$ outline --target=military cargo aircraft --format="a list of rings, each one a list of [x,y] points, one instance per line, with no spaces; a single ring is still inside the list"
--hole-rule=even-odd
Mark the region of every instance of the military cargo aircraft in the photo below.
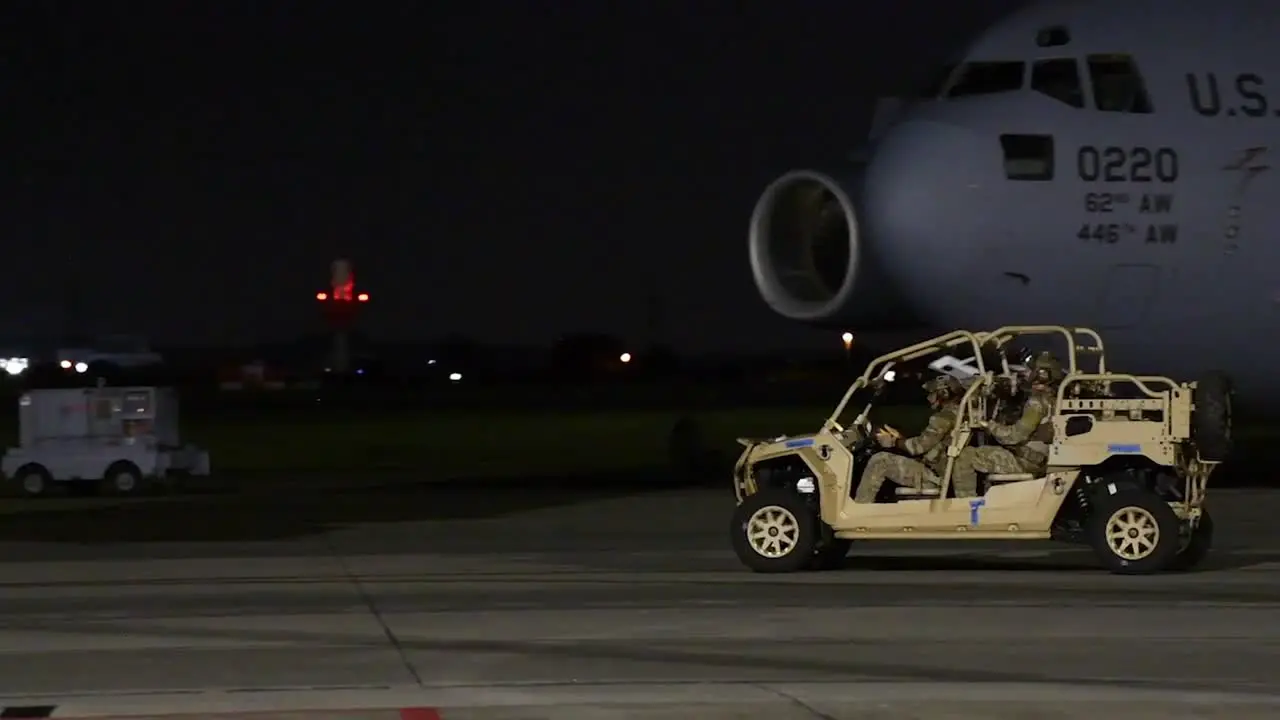
[[[1280,3],[1257,0],[1084,0],[1033,3],[982,32],[920,97],[910,99],[874,128],[866,154],[831,167],[787,171],[763,191],[749,224],[750,260],[758,292],[775,312],[794,321],[856,331],[914,324],[940,328],[1046,323],[1093,326],[1104,332],[1113,366],[1190,378],[1214,369],[1230,373],[1240,396],[1280,399],[1280,43]]]

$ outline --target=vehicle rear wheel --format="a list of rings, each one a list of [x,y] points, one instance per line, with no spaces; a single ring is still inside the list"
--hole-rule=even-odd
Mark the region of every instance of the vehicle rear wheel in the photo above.
[[[733,548],[740,561],[754,572],[767,573],[797,572],[811,566],[818,546],[821,521],[804,498],[786,490],[764,490],[746,498],[735,509],[731,525],[731,540]]]
[[[104,477],[104,486],[111,494],[126,496],[140,494],[144,489],[144,480],[141,473],[136,466],[128,462],[119,462],[111,466]]]
[[[1190,570],[1198,566],[1208,555],[1212,547],[1214,530],[1212,518],[1207,509],[1202,509],[1199,521],[1195,528],[1181,538],[1181,545],[1172,567],[1177,570],[1182,571]]]
[[[1133,575],[1155,573],[1171,568],[1180,548],[1180,520],[1164,500],[1149,492],[1138,490],[1122,490],[1113,495],[1105,495],[1095,503],[1088,525],[1090,543],[1103,565],[1112,573]]]

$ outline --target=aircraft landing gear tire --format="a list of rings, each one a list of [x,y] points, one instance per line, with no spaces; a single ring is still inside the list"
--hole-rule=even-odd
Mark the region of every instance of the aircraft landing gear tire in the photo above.
[[[1183,537],[1183,542],[1171,568],[1180,571],[1194,570],[1207,556],[1212,548],[1214,530],[1212,518],[1207,509],[1202,509],[1199,522],[1189,536]]]
[[[801,571],[811,566],[820,540],[821,522],[805,498],[786,490],[763,490],[745,498],[735,509],[731,524],[731,542],[738,559],[752,571],[760,573],[785,573]]]
[[[1087,535],[1096,555],[1107,570],[1115,574],[1137,575],[1157,573],[1172,568],[1181,546],[1180,530],[1181,521],[1164,500],[1149,492],[1138,490],[1122,490],[1116,494],[1103,496],[1096,502],[1088,524]]]

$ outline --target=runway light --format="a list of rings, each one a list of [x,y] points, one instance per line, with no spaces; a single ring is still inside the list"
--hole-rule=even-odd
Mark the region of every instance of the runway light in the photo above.
[[[88,369],[88,364],[82,361],[80,362],[76,362],[74,366],[75,372],[81,374],[86,373]]]
[[[328,294],[324,292],[316,292],[316,299],[319,301],[324,301],[328,299]]]
[[[633,356],[629,353],[625,352],[620,355],[619,359],[622,363],[626,364],[631,362]]]
[[[365,302],[369,301],[370,296],[366,293],[359,293],[356,299],[360,302]]]
[[[454,372],[449,374],[449,380],[453,382],[459,382],[462,378],[462,373]]]
[[[59,364],[62,369],[67,370],[72,369],[73,363],[69,360],[62,360]]]

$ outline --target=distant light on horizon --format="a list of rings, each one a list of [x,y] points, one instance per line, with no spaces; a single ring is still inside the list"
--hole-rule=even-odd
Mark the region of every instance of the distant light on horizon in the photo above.
[[[620,355],[619,360],[624,364],[630,363],[632,359],[632,354],[625,352]]]
[[[29,367],[29,359],[20,357],[12,357],[4,360],[4,368],[7,373],[12,376],[20,375]]]

